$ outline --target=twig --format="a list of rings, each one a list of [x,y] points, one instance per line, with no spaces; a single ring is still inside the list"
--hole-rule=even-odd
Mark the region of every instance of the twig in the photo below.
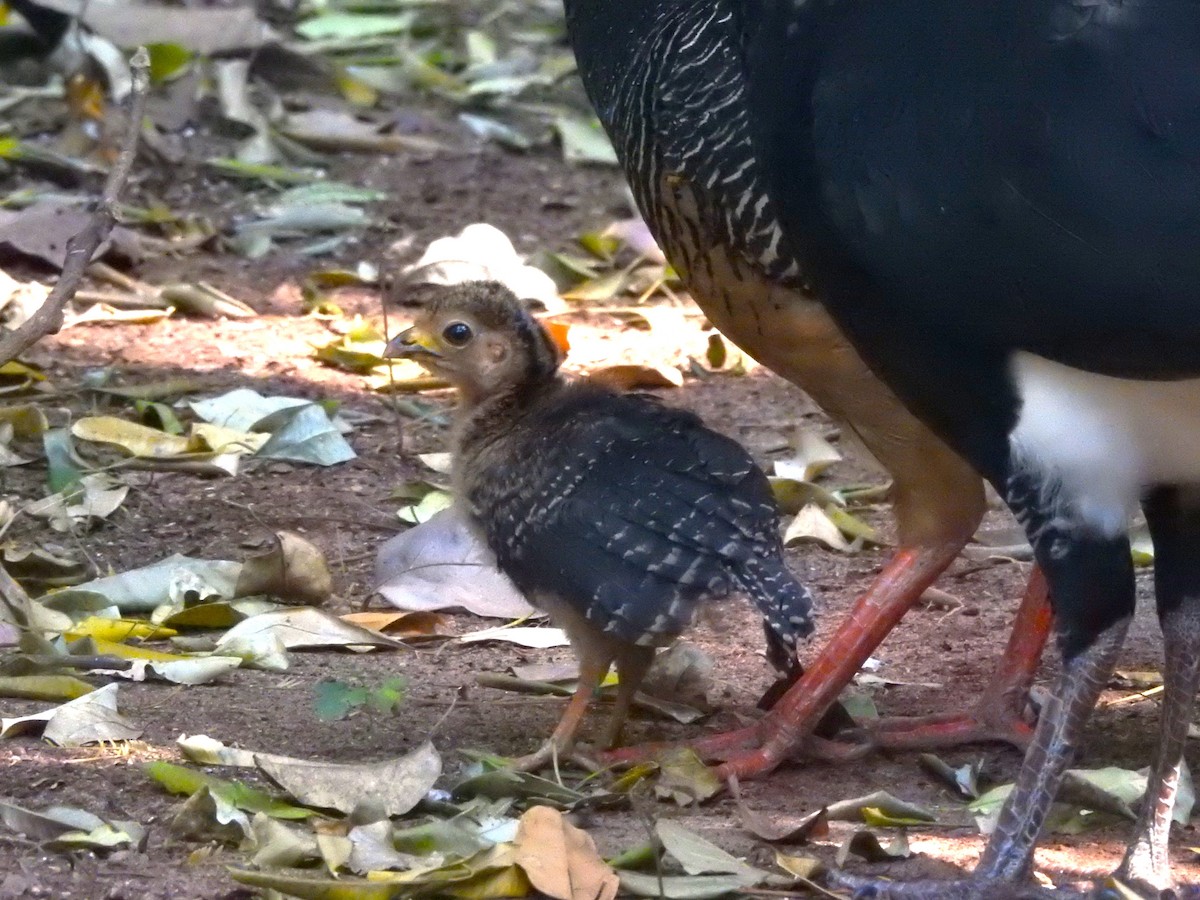
[[[119,671],[126,671],[132,668],[132,661],[117,656],[105,655],[83,656],[34,654],[23,657],[37,667],[48,668],[78,669],[85,670],[99,669]]]
[[[8,610],[8,620],[20,628],[29,629],[32,625],[32,602],[24,589],[12,578],[4,567],[0,564],[0,600]]]
[[[87,225],[67,242],[66,255],[59,280],[45,301],[31,317],[17,329],[0,339],[0,362],[7,362],[15,358],[43,337],[57,332],[62,328],[64,307],[75,294],[84,273],[97,249],[108,237],[116,223],[119,197],[127,181],[135,158],[143,121],[149,82],[149,57],[145,48],[139,48],[131,60],[133,86],[129,127],[116,162],[110,172],[98,205]]]

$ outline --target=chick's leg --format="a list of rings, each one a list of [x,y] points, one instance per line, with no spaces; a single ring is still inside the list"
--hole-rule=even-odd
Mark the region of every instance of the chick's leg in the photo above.
[[[798,750],[823,758],[836,757],[827,744],[810,737],[816,725],[866,659],[925,590],[956,557],[961,547],[958,543],[943,546],[905,548],[896,553],[868,590],[858,598],[851,612],[805,672],[761,721],[753,726],[687,743],[702,758],[727,760],[718,773],[723,777],[734,774],[741,778],[765,775]],[[671,745],[651,744],[617,750],[601,756],[604,764],[626,763],[654,757]]]
[[[655,652],[654,648],[635,645],[630,645],[617,652],[616,663],[619,681],[614,705],[604,737],[603,747],[610,748],[618,744],[635,695],[653,662]]]
[[[551,736],[534,753],[511,760],[511,767],[517,770],[530,772],[538,770],[555,761],[571,759],[579,729],[597,687],[606,674],[613,658],[606,650],[575,643],[575,648],[579,658],[579,674],[578,685]]]

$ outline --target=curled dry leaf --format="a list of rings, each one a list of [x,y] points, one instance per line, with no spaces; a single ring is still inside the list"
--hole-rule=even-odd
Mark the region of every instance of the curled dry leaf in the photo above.
[[[589,372],[586,380],[599,383],[618,391],[628,391],[642,389],[682,387],[684,379],[678,368],[669,364],[652,365],[618,364],[599,368]]]
[[[873,833],[864,829],[855,831],[840,847],[837,854],[836,861],[839,867],[843,866],[851,854],[858,856],[870,862],[885,862],[908,858],[911,853],[906,835],[901,831],[885,848]]]
[[[64,850],[107,850],[123,845],[142,846],[146,835],[145,829],[134,821],[106,820],[85,810],[73,807],[53,806],[40,811],[27,809],[8,802],[0,802],[0,821],[8,828],[41,842],[49,849]]]
[[[215,841],[237,845],[251,836],[250,817],[229,800],[206,785],[200,785],[176,810],[169,824],[170,832],[183,840],[202,841]]]
[[[346,864],[350,871],[360,874],[366,874],[372,871],[405,870],[413,868],[422,862],[421,858],[396,850],[393,841],[393,827],[391,821],[386,818],[369,824],[356,826],[350,830],[347,836],[349,847]]]
[[[479,280],[494,280],[502,283],[521,299],[534,301],[548,311],[557,312],[565,308],[554,282],[545,272],[526,263],[503,232],[488,223],[475,223],[465,227],[458,235],[440,238],[431,242],[417,262],[404,268],[401,273],[402,283],[410,289],[426,286],[441,286]]]
[[[702,802],[718,793],[722,787],[721,783],[695,752],[686,747],[670,752],[660,760],[660,774],[655,786],[656,796],[669,799],[681,806]]]
[[[842,454],[820,435],[814,431],[804,428],[797,428],[792,440],[796,453],[789,459],[775,462],[774,469],[777,476],[789,478],[799,481],[812,481],[827,468],[842,459]]]
[[[44,739],[61,746],[77,746],[105,741],[133,740],[141,735],[142,730],[120,714],[117,707],[117,684],[110,684],[50,710],[28,716],[0,719],[0,737],[8,737],[41,729]]]
[[[546,806],[535,806],[526,811],[520,820],[515,841],[515,862],[523,869],[536,890],[555,900],[614,900],[620,881],[614,870],[601,859],[590,835],[569,823],[559,811]]]
[[[440,755],[429,742],[399,759],[367,764],[337,764],[312,760],[293,759],[269,756],[256,759],[259,769],[303,804],[334,810],[347,814],[364,807],[380,808],[386,816],[402,815],[408,812],[425,796],[441,774],[442,764]]]
[[[296,866],[305,862],[319,859],[320,855],[315,837],[310,830],[302,830],[294,826],[290,826],[263,813],[256,813],[251,822],[251,835],[254,846],[254,852],[250,862],[257,866],[267,868],[278,868]]]
[[[893,820],[897,824],[917,824],[934,822],[936,818],[933,813],[919,806],[900,800],[886,791],[877,791],[867,795],[830,804],[827,809],[828,818],[832,821],[864,821],[868,810],[872,810],[876,816],[884,816]]]
[[[268,594],[283,601],[309,605],[322,605],[332,594],[333,584],[324,553],[308,540],[292,532],[280,531],[275,534],[275,544],[268,552],[246,559],[237,581],[236,590],[237,596]]]
[[[801,845],[808,842],[810,838],[828,837],[829,831],[827,812],[825,808],[821,808],[798,820],[794,818],[784,823],[752,810],[744,803],[737,778],[733,775],[728,782],[731,794],[735,802],[743,827],[761,839],[773,843]]]
[[[497,568],[494,556],[467,525],[460,511],[452,507],[435,515],[426,522],[388,540],[379,550],[375,567],[377,590],[394,607],[409,610],[435,610],[460,607],[481,616],[511,619],[531,614],[534,610],[506,576]]]
[[[343,621],[386,634],[398,640],[409,642],[424,639],[446,637],[445,628],[447,624],[447,617],[435,612],[369,611],[341,615]]]
[[[784,542],[786,546],[791,547],[800,543],[813,542],[820,543],[829,549],[844,552],[851,552],[854,548],[827,513],[814,503],[809,503],[801,509],[785,529]]]
[[[260,614],[240,622],[224,634],[217,643],[217,650],[221,651],[231,645],[241,645],[246,639],[268,637],[276,639],[285,649],[341,648],[355,650],[366,650],[374,648],[400,648],[404,645],[369,629],[363,628],[344,621],[332,614],[312,607],[299,607]]]

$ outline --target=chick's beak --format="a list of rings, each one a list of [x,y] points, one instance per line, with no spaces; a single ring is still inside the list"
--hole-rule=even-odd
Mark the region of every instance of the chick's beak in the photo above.
[[[414,326],[406,329],[398,334],[389,341],[383,354],[384,358],[402,358],[439,357],[443,354],[438,352],[433,337]]]

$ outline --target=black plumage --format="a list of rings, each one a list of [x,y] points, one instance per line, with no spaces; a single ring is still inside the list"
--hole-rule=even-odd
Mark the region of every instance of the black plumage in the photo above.
[[[749,141],[798,281],[821,302],[867,363],[914,412],[990,481],[1024,525],[1052,597],[1064,665],[1054,700],[1045,708],[1020,775],[972,877],[958,883],[862,884],[863,897],[1010,898],[1029,894],[1034,849],[1051,803],[1121,646],[1136,600],[1127,526],[1140,504],[1156,544],[1156,594],[1166,653],[1163,723],[1148,792],[1119,874],[1152,897],[1173,887],[1167,840],[1190,716],[1200,678],[1200,147],[1200,2],[1193,0],[771,0],[612,3],[607,27],[628,35],[651,33],[683,9],[723,25],[729,40],[707,49],[733,55],[745,99],[736,119],[714,108],[728,139]],[[795,737],[782,730],[746,765],[760,773],[787,757]],[[705,38],[695,31],[679,37],[679,50]]]
[[[639,210],[691,296],[720,331],[753,357],[799,387],[864,446],[890,477],[897,543],[892,556],[812,660],[805,676],[753,728],[699,738],[691,746],[706,757],[736,761],[743,777],[756,761],[768,770],[763,746],[789,744],[789,757],[893,627],[955,559],[981,523],[986,507],[983,479],[975,469],[901,403],[856,350],[823,305],[809,271],[784,238],[780,205],[772,193],[770,160],[755,138],[743,46],[743,3],[732,0],[564,0],[567,27],[585,89],[613,143]],[[928,748],[982,740],[1006,740],[1023,747],[1032,736],[1025,703],[1051,625],[1044,580],[1035,571],[1014,625],[1014,632],[994,677],[971,709],[922,719],[878,720],[868,724],[868,743],[891,748]],[[624,748],[618,758],[633,760],[639,748]]]
[[[530,766],[569,749],[586,697],[613,660],[619,668],[621,688],[609,740],[615,740],[631,698],[657,647],[668,644],[687,628],[700,604],[741,591],[761,612],[774,644],[773,658],[795,666],[795,641],[811,632],[812,595],[788,571],[783,561],[777,509],[767,478],[738,443],[709,429],[692,413],[666,406],[645,395],[621,394],[587,380],[569,381],[557,374],[560,358],[550,337],[507,289],[497,283],[479,282],[449,288],[430,302],[412,327],[389,344],[389,354],[413,356],[458,387],[461,403],[456,424],[454,478],[457,497],[516,586],[566,630],[581,661],[581,700],[572,707],[547,750],[527,760]]]

